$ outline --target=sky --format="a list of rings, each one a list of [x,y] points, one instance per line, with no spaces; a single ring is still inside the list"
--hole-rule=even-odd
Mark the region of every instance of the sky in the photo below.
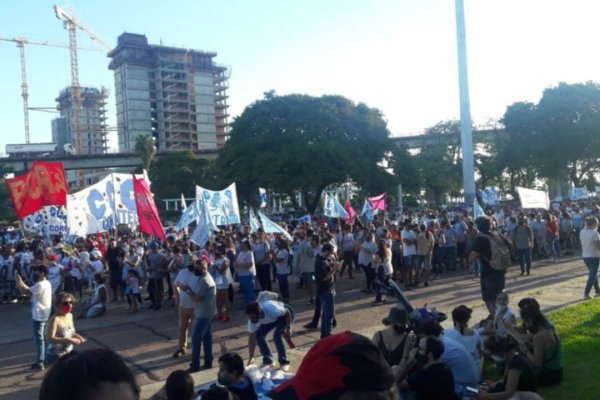
[[[229,111],[233,118],[268,91],[273,89],[277,94],[302,93],[313,95],[337,94],[382,110],[393,136],[415,135],[443,120],[459,118],[458,81],[454,0],[169,0],[71,0],[72,13],[91,30],[111,46],[115,46],[117,38],[123,32],[146,34],[150,43],[218,52],[215,61],[230,68]],[[544,89],[561,83],[600,81],[600,54],[597,42],[600,37],[600,2],[593,0],[464,0],[471,109],[474,125],[482,125],[502,117],[508,105],[518,101],[538,102]],[[20,36],[33,39],[68,42],[68,34],[52,10],[54,2],[43,0],[0,0],[0,38]],[[69,49],[33,45],[26,48],[30,107],[55,107],[58,93],[70,84]],[[7,143],[25,143],[21,91],[19,52],[13,43],[0,42],[0,154]],[[83,51],[79,52],[79,73],[81,86],[103,86],[109,89],[108,114],[109,126],[116,126],[113,72],[108,69],[109,60],[104,52]],[[51,142],[51,121],[57,114],[30,111],[31,142]],[[84,32],[78,31],[78,46],[91,47],[95,45]],[[115,132],[109,135],[109,147],[117,148]]]

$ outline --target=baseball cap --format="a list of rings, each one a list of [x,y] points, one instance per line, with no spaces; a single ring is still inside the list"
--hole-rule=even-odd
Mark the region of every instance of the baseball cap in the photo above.
[[[394,385],[394,376],[390,367],[377,347],[366,337],[349,331],[330,336],[321,340],[307,352],[295,376],[269,393],[268,397],[277,400],[313,400],[331,398],[336,398],[347,390],[364,392],[369,391],[383,391],[388,390]]]

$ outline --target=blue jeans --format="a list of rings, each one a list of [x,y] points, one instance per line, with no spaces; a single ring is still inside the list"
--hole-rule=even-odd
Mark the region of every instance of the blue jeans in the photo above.
[[[277,274],[277,277],[279,288],[280,293],[282,297],[286,302],[289,300],[290,296],[289,291],[288,274]]]
[[[282,335],[286,326],[286,319],[284,315],[272,323],[263,325],[261,324],[256,332],[256,341],[260,350],[263,360],[263,364],[272,364],[272,355],[271,350],[266,338],[267,334],[274,329],[273,339],[278,353],[278,361],[280,365],[286,365],[290,363],[287,359],[286,350]]]
[[[550,254],[555,258],[558,258],[560,255],[560,243],[558,238],[554,236],[548,235],[547,236],[546,240],[550,250]]]
[[[444,247],[444,262],[447,270],[450,271],[455,271],[457,267],[457,247],[455,246],[447,246],[449,247]]]
[[[377,276],[377,280],[382,283],[381,284],[377,284],[375,302],[379,302],[382,300],[383,292],[384,285],[387,285],[389,280],[391,277],[391,275],[386,275],[383,267],[381,265],[379,268],[378,266]]]
[[[45,354],[46,350],[45,345],[45,341],[47,326],[47,321],[39,321],[33,320],[32,322],[34,343],[36,348],[36,363],[45,363]]]
[[[204,367],[212,367],[213,358],[212,347],[212,332],[211,328],[212,322],[212,318],[209,319],[205,318],[196,318],[192,339],[192,351],[190,368],[197,371],[200,367],[200,359],[201,347],[204,346]]]
[[[239,281],[241,289],[243,294],[244,300],[247,303],[254,301],[253,280],[253,276],[251,275],[247,275],[249,276],[239,276]]]
[[[582,258],[587,267],[589,272],[588,279],[585,286],[584,295],[588,296],[591,290],[592,286],[597,285],[597,278],[600,261],[600,258],[593,257],[595,258]]]
[[[525,272],[529,275],[531,267],[531,251],[530,247],[525,249],[516,249],[516,253],[518,257],[521,271],[522,274],[526,273]]]
[[[321,333],[321,339],[326,337],[331,336],[332,323],[334,316],[334,306],[335,292],[331,291],[330,292],[326,292],[319,295],[319,299],[321,303],[322,310]]]

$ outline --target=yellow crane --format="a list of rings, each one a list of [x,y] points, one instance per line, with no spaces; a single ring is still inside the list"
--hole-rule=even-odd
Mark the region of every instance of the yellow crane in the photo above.
[[[75,115],[75,149],[78,154],[83,154],[83,146],[81,129],[80,124],[81,94],[79,82],[78,62],[77,51],[77,40],[76,31],[78,29],[86,33],[90,38],[108,51],[112,48],[98,36],[95,34],[72,15],[68,13],[60,6],[54,5],[53,7],[56,17],[63,22],[64,28],[68,30],[69,36],[70,61],[71,65],[71,82],[73,93],[72,93]]]
[[[25,142],[30,144],[29,112],[30,109],[28,104],[29,90],[27,80],[26,64],[25,49],[25,45],[37,45],[57,47],[65,48],[69,48],[69,44],[65,43],[44,40],[30,39],[22,37],[16,37],[8,38],[0,37],[0,41],[10,42],[14,42],[19,49],[20,55],[21,79],[21,83],[23,103],[24,122],[25,132]],[[78,48],[83,50],[102,51],[97,48],[85,48]]]

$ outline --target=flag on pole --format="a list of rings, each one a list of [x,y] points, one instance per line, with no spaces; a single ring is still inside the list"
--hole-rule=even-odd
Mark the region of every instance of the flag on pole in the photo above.
[[[193,222],[198,221],[197,208],[196,204],[194,203],[184,209],[182,216],[179,221],[175,227],[176,231],[179,232],[183,230]]]
[[[325,192],[324,205],[324,215],[331,218],[348,218],[349,215],[339,201],[337,197],[337,193],[329,192]]]
[[[186,210],[187,208],[187,206],[185,198],[183,193],[181,193],[181,208],[182,210]]]
[[[147,182],[144,178],[138,179],[134,174],[133,179],[134,194],[138,217],[140,231],[152,236],[157,237],[163,240],[166,240],[166,236],[162,225],[159,216],[153,197]]]
[[[260,208],[264,208],[267,206],[268,202],[267,194],[266,189],[262,188],[259,188],[259,192]]]
[[[361,212],[361,216],[369,222],[373,221],[374,215],[373,209],[369,201],[365,199],[365,200],[362,211]]]
[[[198,222],[196,227],[190,237],[190,241],[195,242],[198,246],[203,247],[210,238],[209,219],[210,219],[206,212],[206,208],[202,203],[204,202],[200,201],[201,205],[194,204],[193,206],[197,208]]]
[[[481,216],[483,216],[485,215],[484,211],[477,200],[475,200],[474,205],[474,211],[473,209],[474,217],[475,219]]]
[[[373,211],[378,210],[385,211],[386,205],[387,193],[383,193],[380,195],[368,198],[368,201]]]
[[[345,219],[345,222],[349,224],[352,224],[356,215],[356,213],[351,204],[350,200],[348,199],[346,199],[344,207],[349,216],[349,217]]]
[[[249,217],[249,224],[250,222],[251,232],[253,233],[258,231],[260,227],[260,223],[253,210],[251,209],[250,208]]]
[[[262,223],[262,226],[265,233],[279,233],[285,236],[287,240],[292,241],[293,239],[291,235],[282,227],[269,219],[260,211],[258,211],[258,215]]]

